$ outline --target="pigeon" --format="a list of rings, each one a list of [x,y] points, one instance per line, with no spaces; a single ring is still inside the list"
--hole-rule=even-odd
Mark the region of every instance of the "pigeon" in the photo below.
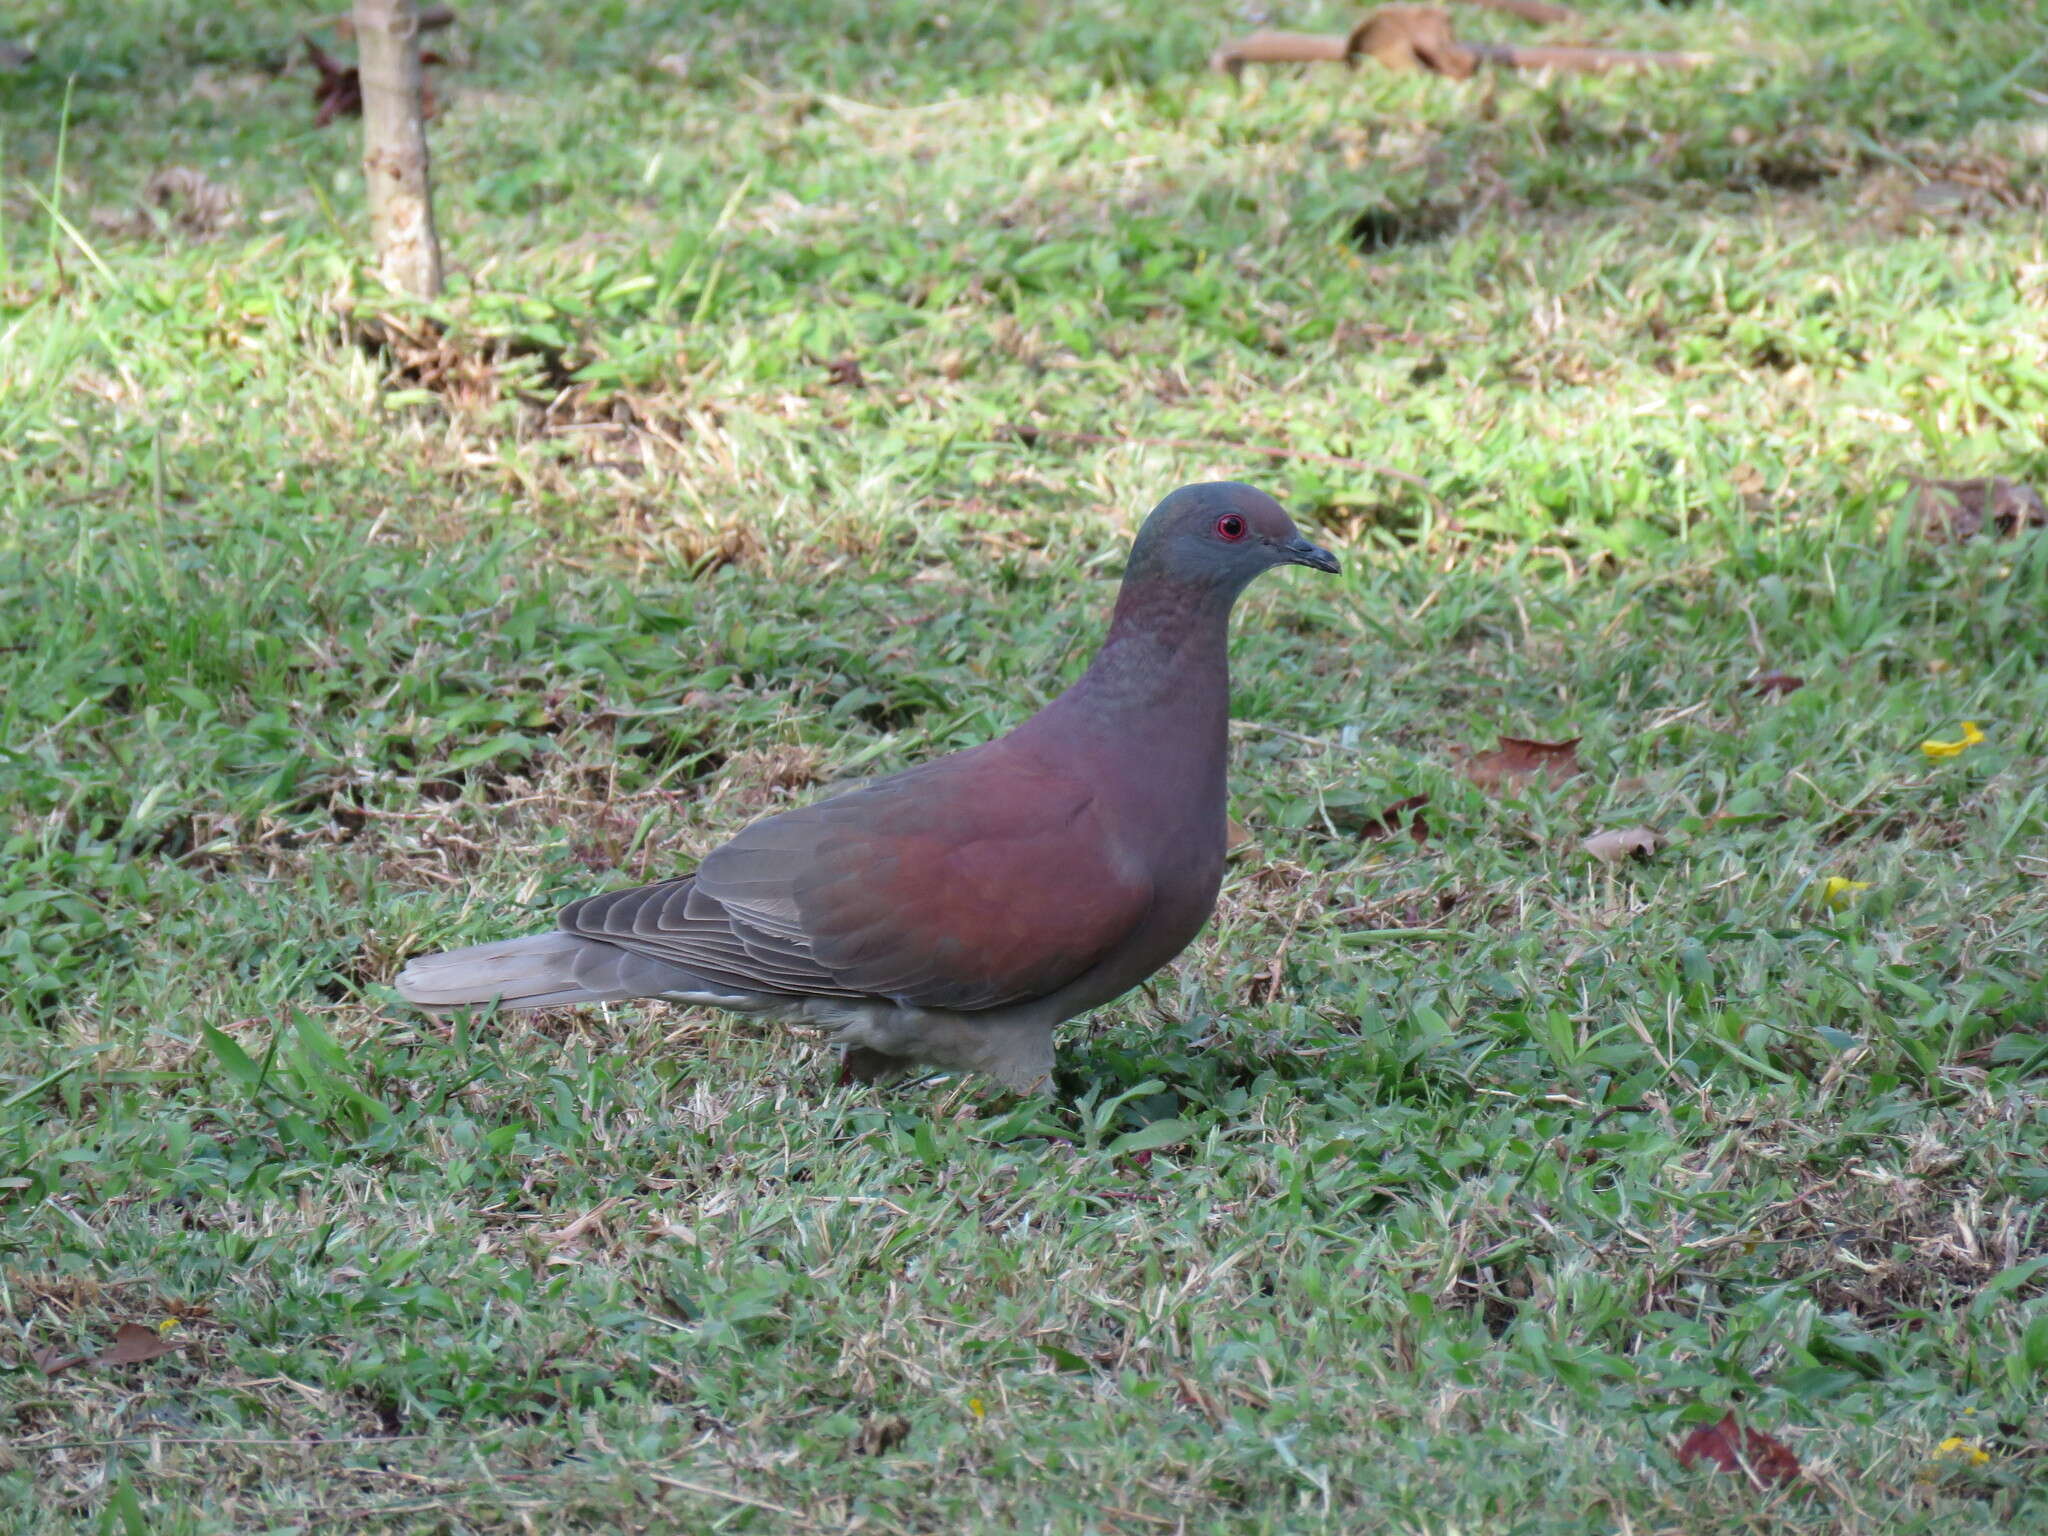
[[[875,1080],[918,1068],[981,1074],[1019,1093],[1049,1087],[1056,1026],[1121,996],[1179,955],[1213,914],[1227,843],[1228,620],[1235,598],[1263,571],[1288,564],[1337,573],[1337,557],[1305,539],[1276,500],[1247,484],[1220,481],[1176,489],[1151,512],[1135,538],[1105,640],[1081,678],[1008,735],[754,822],[678,878],[584,897],[563,909],[553,930],[411,959],[395,979],[402,997],[430,1013],[493,1005],[506,1010],[655,998],[758,1016],[822,1036],[840,1051],[843,1079]]]

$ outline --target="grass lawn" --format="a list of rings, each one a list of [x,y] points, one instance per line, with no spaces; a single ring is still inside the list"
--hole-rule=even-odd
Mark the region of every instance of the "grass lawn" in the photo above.
[[[2048,478],[2048,22],[2009,0],[1794,0],[1743,7],[1590,1],[1582,37],[1720,56],[1696,75],[1561,79],[1204,70],[1212,46],[1257,24],[1342,27],[1357,10],[1100,3],[464,6],[432,131],[452,290],[433,316],[397,309],[366,280],[356,126],[317,128],[295,36],[338,0],[28,0],[4,28],[41,55],[0,82],[0,1515],[13,1531],[1750,1532],[2048,1531],[2048,535],[1929,540],[1911,476]],[[1019,1101],[953,1081],[847,1089],[811,1047],[725,1016],[654,1005],[436,1025],[399,1007],[387,981],[407,954],[539,927],[572,895],[677,870],[766,809],[1005,730],[1071,679],[1098,637],[1130,530],[1166,489],[1222,475],[1271,488],[1347,568],[1262,582],[1238,622],[1233,811],[1246,830],[1215,923],[1170,973],[1064,1032],[1059,1092]],[[1732,1409],[1804,1465],[1783,1485],[1679,1463],[1678,1441]],[[1576,777],[1475,782],[1499,735],[1578,742]],[[1649,859],[1599,863],[1584,838],[1642,825],[1663,839]],[[1422,794],[1425,840],[1367,836],[1385,806]],[[127,1323],[180,1346],[151,1360],[94,1359]],[[1467,36],[1534,38],[1522,22],[1459,7]]]

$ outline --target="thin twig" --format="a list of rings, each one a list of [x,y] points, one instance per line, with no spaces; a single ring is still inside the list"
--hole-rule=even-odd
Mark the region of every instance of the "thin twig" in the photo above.
[[[803,1518],[799,1512],[766,1500],[732,1490],[718,1488],[668,1476],[663,1474],[648,1472],[650,1479],[659,1485],[708,1497],[723,1499],[777,1514],[797,1521]]]
[[[57,1441],[15,1441],[12,1448],[18,1451],[41,1451],[83,1449],[112,1449],[142,1444],[165,1445],[270,1448],[290,1447],[311,1450],[333,1447],[392,1444],[430,1438],[419,1434],[323,1436],[317,1439],[278,1437],[166,1436],[142,1432],[127,1436]]]

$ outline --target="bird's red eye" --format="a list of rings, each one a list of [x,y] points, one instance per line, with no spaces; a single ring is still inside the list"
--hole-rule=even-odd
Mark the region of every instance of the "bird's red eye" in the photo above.
[[[1246,532],[1246,524],[1243,518],[1235,514],[1227,514],[1218,519],[1215,525],[1216,534],[1226,541],[1235,542],[1242,539]]]

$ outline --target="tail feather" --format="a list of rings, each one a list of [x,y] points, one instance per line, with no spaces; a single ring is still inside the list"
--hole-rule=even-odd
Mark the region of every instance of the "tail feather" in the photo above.
[[[394,984],[407,1001],[432,1011],[496,1003],[507,1009],[529,1009],[629,999],[703,990],[703,982],[678,967],[601,942],[554,930],[487,944],[413,958],[398,974]]]

